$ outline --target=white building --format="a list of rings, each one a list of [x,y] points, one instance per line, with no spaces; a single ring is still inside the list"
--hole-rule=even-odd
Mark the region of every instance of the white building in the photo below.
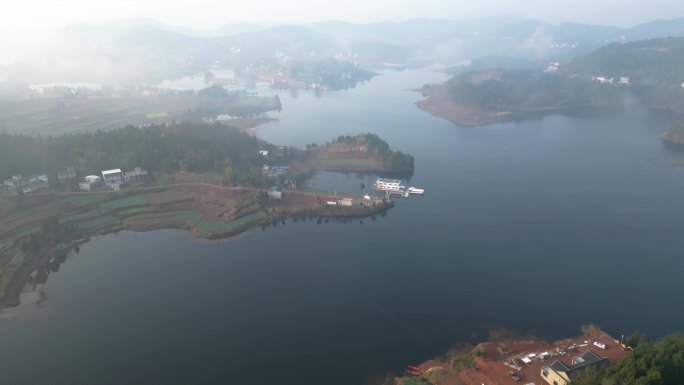
[[[105,184],[109,186],[121,184],[123,180],[122,179],[122,173],[121,169],[111,169],[113,170],[108,170],[102,171],[103,180]]]
[[[343,198],[339,200],[339,202],[340,206],[344,206],[348,207],[352,206],[353,202],[354,201],[350,198]]]
[[[274,186],[270,188],[267,193],[269,197],[269,198],[279,200],[283,199],[282,198],[282,191],[279,187],[275,186]]]
[[[397,191],[401,189],[401,180],[397,179],[378,178],[374,185],[373,184],[373,189],[377,190],[390,191]]]

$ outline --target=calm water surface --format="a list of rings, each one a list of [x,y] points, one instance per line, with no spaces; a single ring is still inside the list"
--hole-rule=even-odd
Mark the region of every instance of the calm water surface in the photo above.
[[[385,372],[435,356],[459,341],[483,339],[491,329],[505,328],[553,339],[578,334],[580,325],[596,323],[615,335],[639,330],[656,337],[683,328],[684,307],[678,305],[684,293],[681,223],[684,170],[670,168],[668,161],[683,157],[663,148],[658,137],[671,116],[632,110],[619,116],[586,119],[552,116],[542,120],[464,129],[421,112],[413,106],[420,94],[405,90],[445,79],[441,75],[424,70],[387,73],[356,89],[317,96],[310,93],[282,94],[283,110],[279,122],[260,128],[259,135],[275,143],[301,146],[346,134],[373,132],[388,140],[392,147],[416,156],[416,172],[409,184],[427,189],[425,197],[402,200],[383,217],[348,223],[289,222],[220,242],[196,240],[180,230],[138,234],[126,232],[93,239],[50,276],[46,286],[47,302],[0,324],[0,371],[3,384],[367,384],[378,383]],[[317,187],[358,192],[362,181],[368,185],[374,177],[325,173],[312,180]]]

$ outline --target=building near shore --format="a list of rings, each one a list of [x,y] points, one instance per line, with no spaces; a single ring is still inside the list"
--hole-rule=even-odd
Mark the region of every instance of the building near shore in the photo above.
[[[268,177],[277,177],[279,176],[288,174],[289,170],[289,166],[278,166],[276,165],[272,166],[268,165],[264,165],[262,169],[263,175],[264,175]]]
[[[391,191],[397,191],[401,189],[401,180],[397,179],[378,178],[376,182],[372,186],[374,190]]]
[[[558,360],[547,366],[543,366],[541,370],[541,377],[550,385],[566,385],[570,383],[572,378],[586,369],[591,366],[601,366],[606,365],[610,362],[608,358],[600,357],[590,349],[574,357],[571,364],[566,364]]]
[[[102,171],[103,180],[105,185],[109,186],[116,189],[121,184],[135,181],[140,180],[148,175],[148,171],[137,166],[134,170],[128,171],[123,171],[120,169],[115,169]]]
[[[100,187],[104,184],[101,177],[94,175],[90,175],[85,177],[84,177],[83,181],[78,184],[79,188],[79,190],[86,191],[90,191],[96,189]]]
[[[277,186],[272,186],[267,192],[269,198],[277,200],[282,200],[283,195],[282,192],[282,188],[281,188]]]
[[[67,168],[63,170],[58,173],[58,179],[60,183],[66,183],[70,181],[75,181],[77,176],[77,175],[76,171],[74,167],[67,167]]]
[[[48,178],[47,174],[35,174],[29,176],[15,175],[8,179],[3,182],[3,190],[11,194],[16,194],[19,189],[24,193],[30,192],[48,186]]]
[[[109,170],[106,170],[102,171],[103,183],[109,186],[121,184],[123,180],[122,179],[122,170],[120,169],[113,169]]]
[[[123,182],[130,182],[140,180],[147,176],[148,172],[140,167],[136,167],[134,170],[130,171],[122,172],[122,178]]]

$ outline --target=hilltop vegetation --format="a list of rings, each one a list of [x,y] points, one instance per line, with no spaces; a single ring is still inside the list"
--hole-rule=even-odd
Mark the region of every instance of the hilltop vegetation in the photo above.
[[[585,78],[563,76],[556,74],[548,74],[527,70],[495,70],[490,71],[457,75],[447,83],[448,95],[455,103],[477,107],[483,110],[494,111],[510,111],[517,112],[544,109],[555,109],[586,105],[613,106],[621,102],[621,93],[623,89],[609,88]]]
[[[306,153],[299,157],[300,161],[294,162],[293,167],[297,173],[308,173],[314,171],[365,172],[385,172],[401,174],[412,174],[414,169],[414,157],[399,151],[393,151],[387,143],[375,134],[365,133],[353,136],[343,135],[336,138],[331,142],[321,146],[313,144],[307,145]]]
[[[684,334],[674,334],[653,342],[642,336],[633,336],[629,342],[636,346],[635,350],[623,360],[608,366],[594,370],[589,370],[571,382],[576,385],[678,385],[684,383]]]

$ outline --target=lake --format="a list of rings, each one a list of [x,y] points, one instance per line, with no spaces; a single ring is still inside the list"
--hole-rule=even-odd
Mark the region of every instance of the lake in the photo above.
[[[277,144],[302,146],[347,134],[376,132],[394,148],[416,156],[415,175],[407,184],[427,189],[425,196],[402,199],[384,216],[348,222],[288,221],[220,242],[199,240],[182,231],[126,232],[94,238],[50,275],[46,285],[47,300],[0,324],[0,378],[6,384],[381,384],[385,373],[436,356],[458,342],[485,340],[491,330],[503,329],[554,339],[579,334],[581,324],[597,324],[615,336],[641,330],[655,338],[681,329],[684,324],[684,307],[678,305],[684,292],[681,224],[684,169],[672,168],[668,161],[684,157],[663,147],[658,138],[673,116],[631,108],[618,115],[586,118],[555,116],[533,121],[464,129],[420,111],[413,104],[421,95],[408,90],[446,79],[428,69],[385,73],[351,90],[320,94],[282,92],[280,121],[259,128],[258,135]],[[322,172],[311,181],[317,188],[360,192],[360,183],[371,184],[375,177]]]

